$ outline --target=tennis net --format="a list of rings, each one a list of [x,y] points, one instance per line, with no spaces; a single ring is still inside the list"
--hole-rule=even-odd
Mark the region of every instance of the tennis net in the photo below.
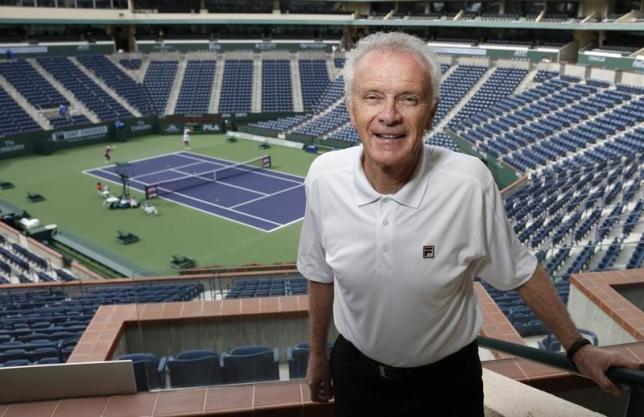
[[[145,188],[146,198],[152,198],[159,196],[175,193],[206,184],[212,183],[240,175],[260,170],[271,167],[271,159],[270,155],[264,155],[245,162],[235,164],[215,170],[192,175],[148,185]]]

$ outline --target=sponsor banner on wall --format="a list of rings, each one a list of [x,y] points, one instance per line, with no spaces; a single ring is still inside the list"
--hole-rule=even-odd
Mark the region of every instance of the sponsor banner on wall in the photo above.
[[[64,142],[65,143],[70,143],[94,140],[99,139],[108,139],[109,131],[107,125],[89,127],[78,129],[54,132],[52,135],[52,141],[56,143]]]
[[[177,123],[168,123],[170,124],[163,125],[161,129],[162,133],[167,133],[171,134],[178,133],[182,133],[183,131],[183,124]]]
[[[300,43],[299,45],[301,49],[325,49],[327,48],[327,44],[321,43]]]
[[[644,72],[644,59],[637,59],[629,57],[620,57],[602,56],[580,53],[578,56],[578,63],[580,64],[592,66],[609,69],[630,71],[635,72]]]
[[[262,50],[269,50],[276,49],[277,45],[274,43],[256,43],[255,45],[255,49]]]
[[[21,154],[26,152],[27,148],[24,142],[16,140],[10,139],[0,140],[0,155]]]
[[[220,125],[218,124],[203,124],[202,127],[202,131],[205,132],[221,132],[222,130]]]
[[[439,54],[461,55],[476,56],[486,56],[488,52],[484,49],[478,48],[468,48],[446,47],[434,47],[430,46],[430,48],[434,53]]]
[[[14,47],[0,47],[0,54],[4,56],[9,51],[13,54],[45,54],[48,52],[48,48],[45,46],[18,46]]]
[[[152,132],[154,128],[152,124],[144,120],[138,120],[136,123],[130,126],[129,127],[130,132],[133,133]]]
[[[157,124],[157,116],[152,115],[150,116],[146,116],[142,118],[132,118],[121,121],[116,121],[114,124],[114,140],[123,141],[133,137],[155,133]]]

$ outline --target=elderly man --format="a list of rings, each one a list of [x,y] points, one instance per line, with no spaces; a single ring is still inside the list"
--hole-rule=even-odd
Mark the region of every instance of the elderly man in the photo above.
[[[638,366],[615,354],[586,344],[560,302],[547,275],[534,256],[519,243],[505,215],[500,193],[490,173],[477,158],[423,145],[422,137],[431,127],[438,103],[440,73],[438,64],[422,40],[402,33],[377,33],[363,38],[349,55],[344,70],[347,109],[363,145],[325,154],[314,160],[306,179],[307,207],[299,245],[298,269],[310,282],[311,349],[307,378],[313,401],[322,402],[335,398],[337,416],[406,416],[484,416],[481,368],[476,341],[483,319],[472,286],[476,275],[503,290],[516,289],[530,307],[550,326],[580,370],[609,392],[620,392],[603,374],[609,366]],[[332,312],[339,335],[329,360],[326,341]]]

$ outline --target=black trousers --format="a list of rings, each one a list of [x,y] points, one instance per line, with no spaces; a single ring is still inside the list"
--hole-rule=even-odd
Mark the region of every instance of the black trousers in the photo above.
[[[336,417],[364,416],[377,417],[484,417],[482,371],[476,341],[449,356],[429,365],[413,368],[394,368],[383,366],[363,354],[340,334],[331,353],[331,372],[335,396]]]

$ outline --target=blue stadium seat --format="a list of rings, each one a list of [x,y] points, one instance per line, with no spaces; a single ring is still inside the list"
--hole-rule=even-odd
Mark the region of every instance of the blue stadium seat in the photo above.
[[[152,389],[156,389],[165,387],[164,374],[164,370],[160,364],[159,358],[155,355],[151,353],[133,353],[118,356],[118,360],[130,360],[132,361],[137,389],[137,391],[148,391]]]
[[[181,352],[174,357],[166,358],[162,358],[161,362],[161,366],[165,366],[166,372],[169,374],[171,387],[205,386],[210,385],[219,384],[223,382],[219,358],[218,354],[214,350],[200,349],[195,350],[189,350]]]
[[[178,61],[151,61],[146,72],[143,84],[146,90],[155,112],[160,115],[164,115],[168,99],[175,81],[178,65]]]
[[[175,108],[175,114],[185,114],[200,115],[208,112],[211,92],[217,64],[214,60],[195,61],[191,60],[187,64],[183,80]]]
[[[299,70],[300,74],[302,98],[305,110],[311,109],[328,85],[330,81],[326,63],[324,60],[311,60],[301,59],[299,62]]]
[[[226,383],[238,383],[264,381],[279,380],[279,361],[278,350],[263,346],[244,346],[235,348],[228,352],[222,355],[222,362]]]
[[[293,107],[293,95],[291,81],[290,61],[286,60],[276,60],[264,59],[262,63],[262,112],[275,112],[292,111]],[[250,82],[252,88],[252,78]]]
[[[306,376],[307,367],[310,348],[309,344],[306,342],[299,342],[296,346],[287,348],[287,359],[289,367],[289,378],[291,379],[302,378]]]
[[[33,363],[40,364],[57,364],[62,363],[59,357],[45,357]]]
[[[60,359],[59,350],[55,347],[40,347],[33,350],[29,353],[30,360],[33,362],[36,362],[46,358],[54,358],[59,361]]]
[[[13,359],[15,360],[10,360],[2,363],[1,366],[4,367],[11,367],[26,366],[31,365],[31,362],[27,359]]]
[[[29,362],[29,355],[26,349],[10,349],[0,353],[0,363],[4,363],[8,361],[16,360],[21,359],[25,359]]]

